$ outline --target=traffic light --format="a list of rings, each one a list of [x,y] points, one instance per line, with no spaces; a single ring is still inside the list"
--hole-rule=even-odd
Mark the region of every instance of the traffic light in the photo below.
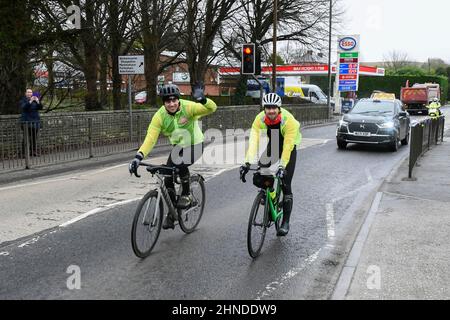
[[[249,43],[251,44],[246,44],[242,45],[242,62],[241,73],[243,74],[250,75],[254,75],[255,73],[255,44],[253,43]]]

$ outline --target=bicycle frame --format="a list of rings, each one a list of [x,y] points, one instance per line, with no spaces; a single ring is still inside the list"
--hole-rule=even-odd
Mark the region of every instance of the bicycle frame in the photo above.
[[[268,187],[265,191],[266,195],[266,201],[269,205],[270,215],[271,213],[272,218],[275,222],[281,217],[283,213],[282,210],[278,212],[277,208],[276,210],[276,205],[278,205],[281,192],[281,187],[282,183],[280,178],[277,177],[276,180],[277,181],[276,194],[275,199],[273,200],[270,193],[270,189]]]
[[[162,198],[166,204],[169,210],[169,214],[176,219],[177,217],[177,210],[175,207],[169,194],[169,192],[164,182],[164,177],[172,177],[174,181],[174,185],[179,184],[176,179],[177,176],[173,175],[171,176],[154,173],[159,181],[159,186],[155,189],[158,193],[157,200],[154,213],[152,224],[155,224],[159,213],[159,202]],[[148,210],[149,203],[148,202],[143,221],[145,223],[147,218]],[[189,214],[191,211],[196,209],[196,207],[192,207],[185,212],[185,214]],[[181,196],[181,186],[176,191],[177,196]]]
[[[159,186],[155,189],[158,193],[152,224],[155,224],[159,213],[159,205],[158,205],[162,198],[168,207],[169,209],[169,214],[171,214],[174,218],[176,215],[176,210],[174,206],[164,182],[164,177],[157,173],[154,175],[156,175],[159,181]],[[145,223],[148,212],[148,207],[150,203],[148,203],[147,206],[143,220],[144,224]]]

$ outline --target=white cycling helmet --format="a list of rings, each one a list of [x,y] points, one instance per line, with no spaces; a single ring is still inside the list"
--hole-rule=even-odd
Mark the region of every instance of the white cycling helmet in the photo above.
[[[268,93],[270,94],[266,94],[263,99],[263,106],[276,106],[280,108],[282,104],[282,102],[281,98],[278,94],[274,93]]]
[[[433,102],[438,102],[439,100],[436,96],[433,100]]]

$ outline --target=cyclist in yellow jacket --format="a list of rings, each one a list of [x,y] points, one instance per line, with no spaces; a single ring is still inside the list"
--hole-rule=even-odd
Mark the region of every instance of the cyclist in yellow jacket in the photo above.
[[[441,105],[439,99],[436,97],[430,101],[429,105],[425,106],[429,109],[436,109],[438,113],[436,116],[441,116],[442,114],[441,110],[440,109]]]
[[[293,197],[291,185],[295,169],[297,154],[297,148],[300,144],[302,137],[300,131],[300,124],[289,111],[281,107],[282,102],[280,96],[275,93],[270,93],[264,96],[263,101],[264,111],[257,115],[253,123],[250,135],[249,146],[246,156],[245,165],[241,166],[240,172],[244,176],[249,170],[251,163],[256,163],[257,159],[257,152],[261,132],[266,130],[269,140],[268,145],[261,158],[258,162],[260,166],[267,167],[279,160],[279,167],[276,175],[282,178],[284,182],[283,191],[284,196],[283,211],[283,220],[277,236],[286,236],[289,231],[289,224],[293,203]],[[272,147],[279,150],[272,150]]]
[[[180,99],[180,92],[178,87],[173,84],[167,84],[162,87],[160,93],[164,104],[155,114],[152,119],[145,139],[132,162],[130,163],[129,168],[130,173],[136,173],[140,163],[152,150],[160,134],[169,137],[170,142],[174,147],[167,161],[167,165],[179,168],[180,177],[182,186],[182,194],[177,203],[178,208],[185,209],[190,207],[192,200],[190,194],[190,190],[189,179],[190,175],[188,167],[200,158],[203,153],[203,146],[204,136],[198,123],[199,118],[215,112],[217,107],[215,102],[205,97],[203,87],[201,84],[194,86],[192,96],[196,102]],[[174,222],[169,214],[163,225],[163,229],[174,228]],[[165,178],[165,186],[170,190],[174,189],[173,179]]]

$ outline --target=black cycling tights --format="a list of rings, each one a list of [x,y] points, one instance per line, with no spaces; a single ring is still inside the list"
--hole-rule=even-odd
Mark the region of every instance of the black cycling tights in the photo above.
[[[284,178],[284,182],[283,191],[284,195],[292,195],[292,190],[291,186],[296,164],[297,156],[297,151],[295,145],[292,152],[291,151],[290,159],[286,168],[286,175]],[[282,152],[282,148],[280,148],[278,157],[272,158],[271,151],[271,146],[270,141],[266,149],[263,153],[260,160],[260,166],[261,164],[265,167],[269,167],[272,163],[277,162],[281,158]]]
[[[167,161],[167,166],[176,167],[180,170],[180,177],[182,184],[182,195],[188,195],[190,191],[189,179],[190,175],[188,167],[197,161],[202,156],[204,147],[203,143],[184,148],[175,145],[171,152]],[[165,178],[165,186],[168,188],[174,189],[174,183],[172,178]]]

